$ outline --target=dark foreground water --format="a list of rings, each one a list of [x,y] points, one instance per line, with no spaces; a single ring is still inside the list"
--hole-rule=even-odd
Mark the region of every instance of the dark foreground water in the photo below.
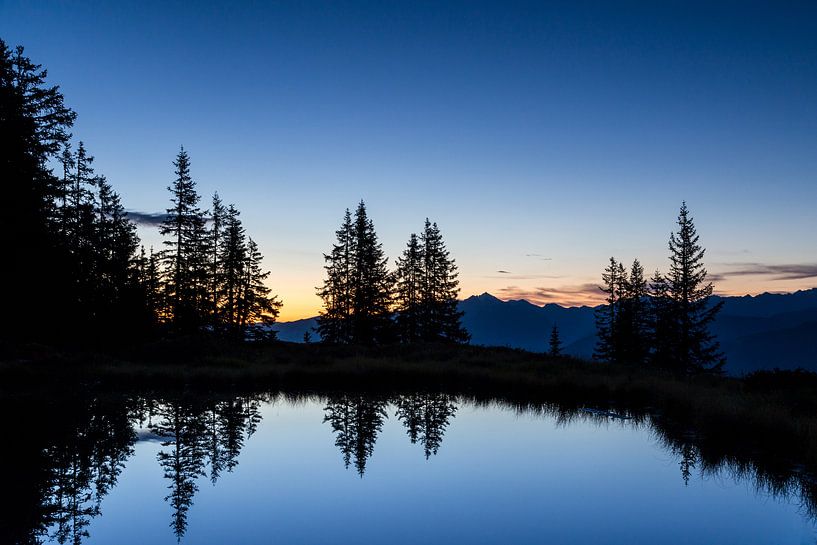
[[[690,434],[669,432],[647,417],[624,419],[620,415],[542,405],[518,406],[433,394],[380,397],[360,395],[304,396],[264,395],[124,397],[99,398],[80,396],[70,400],[4,400],[6,425],[2,457],[4,484],[0,543],[173,544],[263,544],[456,543],[763,544],[816,543],[817,530],[802,479],[771,475],[734,457],[708,460]]]

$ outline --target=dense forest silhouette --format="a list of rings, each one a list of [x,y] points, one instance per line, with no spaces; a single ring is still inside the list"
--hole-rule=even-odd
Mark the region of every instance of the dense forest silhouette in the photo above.
[[[171,204],[160,227],[165,247],[158,251],[141,248],[134,224],[108,180],[93,170],[93,159],[81,140],[73,151],[70,131],[77,114],[66,106],[58,87],[46,84],[47,71],[25,57],[22,46],[12,50],[0,39],[0,117],[2,140],[0,174],[9,192],[0,209],[2,240],[15,258],[2,272],[4,285],[9,287],[9,306],[16,313],[0,334],[6,340],[63,341],[105,343],[143,339],[162,332],[175,334],[201,331],[243,337],[250,335],[275,335],[267,328],[260,327],[275,320],[280,304],[263,282],[269,274],[261,269],[262,256],[256,243],[245,232],[234,205],[224,206],[215,194],[212,209],[202,211],[190,170],[190,157],[182,148],[175,159],[175,178],[169,187]]]
[[[16,439],[0,452],[0,464],[7,472],[4,482],[7,502],[0,524],[0,539],[4,543],[27,545],[49,541],[79,545],[90,535],[93,519],[104,515],[104,499],[115,487],[139,440],[150,440],[160,443],[156,463],[161,467],[166,485],[165,501],[169,511],[168,531],[181,541],[188,528],[187,519],[200,486],[207,482],[216,487],[220,477],[236,469],[243,449],[260,425],[262,405],[303,400],[300,394],[248,393],[244,394],[98,395],[93,393],[57,391],[47,399],[25,397],[0,399],[5,434]],[[798,498],[811,518],[817,516],[817,488],[809,476],[777,456],[766,456],[750,445],[755,438],[695,433],[680,413],[654,417],[642,412],[587,410],[581,404],[544,402],[521,398],[477,397],[430,391],[389,395],[354,393],[307,398],[324,404],[324,418],[344,465],[363,477],[385,421],[393,416],[405,429],[408,442],[417,445],[426,460],[437,454],[460,404],[507,407],[523,415],[553,418],[559,427],[578,421],[590,421],[602,427],[626,414],[626,425],[651,429],[658,444],[673,455],[678,465],[679,479],[686,484],[693,476],[724,476],[753,483],[757,490],[775,497]]]

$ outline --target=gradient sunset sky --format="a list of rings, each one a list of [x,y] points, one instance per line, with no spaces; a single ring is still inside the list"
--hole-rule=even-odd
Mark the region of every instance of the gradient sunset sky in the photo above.
[[[817,2],[493,2],[229,2],[40,2],[0,0],[0,36],[45,66],[79,116],[73,132],[96,158],[95,167],[115,185],[128,209],[143,213],[160,213],[167,205],[174,157],[182,143],[192,158],[192,172],[206,205],[213,190],[238,207],[249,233],[258,241],[272,273],[268,283],[284,301],[283,321],[315,315],[321,303],[314,290],[323,278],[322,253],[328,251],[345,209],[364,198],[391,263],[427,216],[438,223],[461,272],[462,297],[487,291],[501,298],[568,304],[596,303],[600,273],[611,254],[627,263],[638,256],[648,271],[666,267],[667,241],[682,200],[687,200],[707,251],[707,263],[719,293],[740,294],[817,287]],[[143,242],[161,247],[156,229],[142,225]]]

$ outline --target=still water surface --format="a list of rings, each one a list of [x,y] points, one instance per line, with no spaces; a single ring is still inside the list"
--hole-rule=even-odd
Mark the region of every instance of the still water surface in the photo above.
[[[623,419],[619,416],[541,406],[520,407],[435,394],[376,397],[349,394],[329,397],[268,394],[248,396],[150,398],[134,397],[87,401],[42,409],[49,423],[45,431],[16,439],[19,449],[6,449],[3,460],[12,476],[7,488],[21,500],[2,514],[6,543],[165,544],[253,544],[452,543],[763,544],[816,543],[817,526],[798,487],[759,480],[756,473],[725,463],[714,466],[701,460],[694,444],[668,438],[649,418]]]

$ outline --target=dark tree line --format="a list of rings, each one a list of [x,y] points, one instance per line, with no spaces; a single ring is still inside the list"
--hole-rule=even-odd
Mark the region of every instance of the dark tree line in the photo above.
[[[133,223],[128,220],[118,196],[104,177],[95,173],[92,167],[93,159],[81,142],[74,153],[69,147],[70,131],[77,114],[66,106],[58,87],[46,84],[47,72],[24,55],[22,46],[12,50],[0,39],[0,179],[3,183],[4,197],[0,203],[0,240],[9,258],[0,269],[0,281],[4,287],[7,322],[0,335],[9,339],[43,338],[43,332],[32,324],[42,323],[57,324],[49,329],[68,338],[80,334],[107,338],[119,331],[134,329],[146,315],[139,310],[143,296],[132,260],[138,244]],[[112,316],[119,319],[118,327],[112,328]],[[52,167],[61,164],[58,172]]]
[[[140,246],[135,224],[128,216],[120,198],[104,175],[94,172],[92,156],[81,141],[73,150],[70,130],[77,115],[66,105],[58,87],[46,84],[47,71],[24,56],[22,46],[12,50],[0,39],[0,175],[6,195],[0,202],[0,241],[10,258],[0,270],[8,317],[0,331],[0,338],[12,340],[51,340],[106,341],[139,338],[163,330],[174,332],[211,331],[243,337],[250,333],[266,335],[270,328],[259,327],[274,321],[281,304],[264,284],[269,273],[262,270],[259,247],[244,231],[235,206],[224,207],[216,195],[211,211],[200,209],[187,154],[183,149],[176,158],[176,178],[170,187],[171,205],[160,231],[165,238],[165,249],[155,253]]]
[[[647,282],[642,266],[636,258],[629,271],[613,257],[602,275],[607,304],[597,310],[596,318],[598,341],[593,358],[612,363],[652,366],[682,373],[720,370],[725,362],[717,341],[709,329],[723,303],[711,304],[709,299],[713,291],[713,284],[707,281],[707,272],[703,263],[705,249],[700,245],[699,238],[687,207],[683,202],[677,222],[679,229],[671,234],[669,243],[670,257],[669,273],[665,275],[658,271]]]
[[[281,304],[264,282],[270,273],[261,267],[262,256],[255,241],[247,235],[234,204],[225,207],[217,193],[213,196],[211,210],[202,210],[199,206],[200,197],[190,173],[190,157],[182,147],[174,163],[176,178],[168,189],[171,193],[171,205],[160,228],[165,247],[158,257],[158,265],[144,262],[142,266],[144,282],[152,287],[149,301],[155,305],[150,311],[160,323],[166,324],[172,331],[187,333],[205,329],[242,338],[249,334],[257,338],[274,338],[274,333],[269,327],[277,318]]]
[[[377,344],[397,342],[468,342],[470,336],[461,324],[462,313],[457,309],[458,281],[457,267],[446,248],[438,226],[427,219],[421,236],[412,233],[402,256],[396,261],[396,271],[389,272],[388,262],[362,200],[353,214],[347,209],[331,252],[325,255],[326,280],[317,292],[323,301],[323,309],[318,320],[318,331],[323,341],[338,344]]]

